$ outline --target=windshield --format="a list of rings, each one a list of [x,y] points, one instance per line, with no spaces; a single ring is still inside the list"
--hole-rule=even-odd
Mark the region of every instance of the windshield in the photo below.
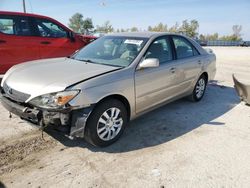
[[[89,63],[103,64],[113,66],[125,67],[129,65],[137,56],[147,41],[147,39],[145,38],[131,37],[109,36],[104,36],[91,43],[85,47],[71,57],[77,60],[82,61],[91,62]]]

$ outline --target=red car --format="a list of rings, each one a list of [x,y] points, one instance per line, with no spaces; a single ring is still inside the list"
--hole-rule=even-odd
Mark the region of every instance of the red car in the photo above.
[[[75,33],[64,25],[53,19],[48,17],[32,14],[23,13],[15,12],[10,12],[0,11],[0,77],[12,66],[19,63],[32,60],[38,59],[58,57],[62,57],[70,55],[78,49],[83,47],[89,43],[97,37],[91,36],[86,36]]]

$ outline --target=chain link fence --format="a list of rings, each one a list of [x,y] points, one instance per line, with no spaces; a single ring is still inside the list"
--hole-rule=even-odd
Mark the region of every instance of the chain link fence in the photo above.
[[[200,45],[205,46],[250,46],[250,41],[231,41],[219,40],[215,40],[203,41],[199,40],[197,41]]]

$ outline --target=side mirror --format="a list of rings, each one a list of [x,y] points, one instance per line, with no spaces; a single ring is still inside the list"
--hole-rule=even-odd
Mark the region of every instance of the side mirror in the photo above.
[[[209,48],[204,49],[210,54],[213,54],[213,50]]]
[[[67,56],[67,58],[71,58],[80,50],[76,50],[72,55]]]
[[[71,42],[75,42],[75,40],[74,33],[71,31],[69,31],[68,34],[68,38],[69,38]]]
[[[159,59],[155,58],[147,58],[149,59],[145,59],[140,63],[138,68],[140,69],[147,68],[159,67]]]

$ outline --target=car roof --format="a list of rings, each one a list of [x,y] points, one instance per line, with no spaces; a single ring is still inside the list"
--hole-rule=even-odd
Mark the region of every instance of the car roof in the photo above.
[[[70,31],[72,30],[70,29],[69,28],[58,21],[50,17],[45,16],[36,14],[28,13],[18,12],[4,11],[0,11],[0,15],[5,15],[9,16],[7,15],[14,16],[25,16],[38,18],[47,19],[53,21],[58,24],[64,28],[65,28]]]
[[[113,33],[105,35],[106,36],[112,36],[129,37],[139,37],[143,38],[152,39],[154,40],[155,38],[168,35],[179,36],[186,38],[188,41],[192,43],[201,54],[207,54],[207,52],[193,39],[184,35],[175,33],[163,32],[121,32],[119,33]]]
[[[46,16],[30,13],[16,12],[8,11],[0,11],[0,14],[3,15],[13,15],[24,16],[39,17],[47,18],[51,19],[51,18]]]
[[[107,36],[117,36],[132,37],[136,37],[149,38],[162,36],[167,35],[181,35],[179,34],[174,33],[162,32],[122,32],[118,33],[113,33],[105,35]]]

